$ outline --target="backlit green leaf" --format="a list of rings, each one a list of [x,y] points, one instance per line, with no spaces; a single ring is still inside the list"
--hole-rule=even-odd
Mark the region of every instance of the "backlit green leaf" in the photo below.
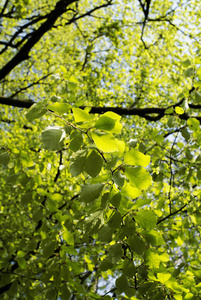
[[[156,225],[157,220],[156,216],[153,211],[149,210],[141,210],[135,213],[135,220],[138,224],[141,227],[147,230],[149,230],[153,229]]]
[[[114,229],[113,229],[107,225],[103,225],[105,226],[102,226],[98,234],[98,239],[99,241],[109,243],[111,241],[113,232],[114,232]]]
[[[172,274],[164,273],[157,273],[157,277],[162,284],[163,284],[170,279],[171,275]]]
[[[179,115],[185,114],[184,113],[184,109],[182,107],[176,106],[175,108],[175,112]]]
[[[121,191],[124,196],[130,197],[134,199],[140,196],[141,192],[139,189],[134,187],[127,183],[126,182],[124,186],[123,186]]]
[[[141,166],[146,167],[150,162],[150,156],[144,154],[136,150],[133,149],[129,151],[124,155],[124,163],[127,164],[137,166]]]
[[[151,184],[151,177],[150,175],[144,168],[140,167],[133,168],[129,167],[125,167],[125,173],[124,171],[125,176],[129,179],[130,184],[134,187],[140,190],[147,189]]]
[[[95,125],[95,128],[106,131],[110,131],[114,128],[116,121],[116,120],[103,115],[104,116],[101,116],[98,120]]]
[[[90,122],[93,118],[88,112],[79,108],[74,107],[72,110],[73,110],[73,112],[74,118],[76,123],[83,122]]]
[[[116,194],[110,199],[110,203],[116,207],[117,209],[119,207],[121,200],[121,193],[120,192]]]
[[[118,151],[118,147],[116,141],[116,140],[112,134],[108,133],[105,134],[103,133],[92,132],[92,137],[96,145],[101,151],[106,152],[113,152]]]
[[[73,233],[68,231],[66,227],[63,227],[62,237],[67,244],[73,246],[74,246],[74,238]]]
[[[57,103],[54,103],[50,105],[47,106],[47,109],[51,110],[59,114],[63,114],[70,111],[71,107],[69,104],[65,103],[61,103],[55,102]]]

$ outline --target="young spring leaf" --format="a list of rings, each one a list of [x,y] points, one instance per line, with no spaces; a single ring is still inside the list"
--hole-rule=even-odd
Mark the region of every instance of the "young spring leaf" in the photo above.
[[[56,103],[51,104],[47,106],[47,109],[51,110],[59,114],[63,114],[67,112],[71,109],[71,106],[69,104],[65,103],[60,103],[56,102]]]
[[[144,230],[149,230],[153,229],[156,225],[157,220],[156,216],[153,211],[149,210],[140,210],[136,212],[135,216],[135,220],[141,228],[146,229]]]
[[[99,197],[101,193],[104,186],[104,185],[99,183],[97,184],[92,184],[94,185],[88,184],[83,186],[80,193],[79,200],[80,201],[88,203],[91,202]]]
[[[150,175],[144,168],[140,167],[133,168],[129,167],[125,167],[125,175],[129,180],[130,184],[134,187],[135,187],[140,190],[147,189],[151,184],[151,177]]]
[[[101,151],[106,152],[113,152],[118,151],[118,147],[116,141],[116,140],[112,134],[110,133],[104,133],[92,132],[92,137],[96,145]]]
[[[50,151],[56,151],[60,150],[63,146],[64,144],[64,139],[66,135],[65,131],[63,127],[55,126],[53,127],[48,127],[43,131],[42,136],[43,148]]]
[[[139,189],[132,186],[128,183],[126,182],[121,191],[121,192],[124,196],[133,198],[134,199],[140,196],[141,192]]]
[[[77,153],[77,154],[74,158],[70,164],[70,172],[72,175],[73,176],[78,176],[83,170],[83,168],[86,162],[86,153],[82,151],[77,151],[80,153]]]
[[[92,150],[88,157],[87,157],[85,166],[84,168],[87,173],[92,177],[96,177],[100,172],[102,167],[103,161],[101,156],[97,151],[93,150]]]
[[[150,162],[150,156],[144,154],[136,150],[133,149],[129,151],[124,155],[124,163],[127,164],[137,166],[141,166],[146,167]]]
[[[124,292],[129,288],[129,284],[128,281],[127,276],[125,276],[124,274],[122,275],[118,278],[117,278],[115,283],[117,290],[120,294]]]
[[[145,243],[144,242],[141,238],[136,235],[132,236],[131,235],[128,239],[128,243],[132,251],[133,251],[139,255],[143,255],[143,254],[146,249]]]
[[[83,137],[81,133],[77,131],[73,131],[70,136],[70,142],[69,147],[72,151],[77,152],[80,148],[83,142]]]
[[[108,224],[111,228],[116,229],[120,227],[121,226],[122,218],[120,213],[116,211],[115,212],[112,216],[108,222]]]
[[[107,116],[103,116],[105,115],[101,116],[98,120],[95,125],[95,128],[98,129],[106,131],[110,131],[114,128],[116,121],[116,120],[111,118]]]
[[[35,103],[31,106],[26,114],[26,117],[29,122],[31,122],[35,119],[39,118],[45,114],[46,112],[47,111],[45,106],[43,102],[37,102],[39,103]]]
[[[74,107],[72,110],[73,110],[73,112],[74,118],[76,123],[83,122],[90,122],[93,118],[88,112],[79,108]]]

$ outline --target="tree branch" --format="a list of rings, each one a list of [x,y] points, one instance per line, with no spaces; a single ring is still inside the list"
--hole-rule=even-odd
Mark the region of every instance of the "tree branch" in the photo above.
[[[180,209],[179,209],[169,214],[165,217],[159,220],[158,219],[157,225],[169,218],[174,215],[183,210],[188,204],[183,205]]]
[[[49,14],[46,21],[36,30],[34,32],[32,35],[15,56],[0,70],[0,80],[4,79],[15,67],[23,61],[28,59],[29,57],[29,53],[30,51],[36,43],[40,40],[43,35],[51,29],[56,21],[66,10],[68,5],[78,1],[79,0],[61,0],[59,1],[58,1],[54,9]]]
[[[24,108],[29,108],[35,103],[34,101],[29,99],[30,100],[11,99],[13,98],[0,96],[0,104],[7,105],[15,107]]]

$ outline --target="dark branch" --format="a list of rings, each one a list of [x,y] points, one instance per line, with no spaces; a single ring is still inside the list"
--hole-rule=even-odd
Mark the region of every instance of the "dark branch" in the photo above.
[[[91,108],[90,113],[93,114],[102,114],[109,111],[113,112],[121,116],[134,116],[136,115],[140,117],[144,118],[149,121],[157,121],[161,119],[166,115],[165,112],[168,108],[176,108],[174,107],[179,106],[183,103],[184,99],[184,98],[177,103],[168,107],[164,108],[155,107],[145,108],[135,108],[113,107],[89,107]],[[35,103],[33,100],[26,100],[14,99],[7,97],[0,96],[0,104],[14,106],[12,107],[29,108]],[[194,118],[200,121],[201,121],[201,116],[194,116],[188,115],[186,112],[181,115],[176,116],[182,120],[187,120],[190,118]],[[189,107],[192,109],[197,110],[201,109],[201,105],[189,104]],[[193,86],[189,92],[189,96],[195,89]],[[82,106],[79,108],[83,109],[87,106]],[[172,112],[172,113],[168,115],[173,115],[176,113]]]
[[[47,20],[36,30],[34,32],[32,35],[15,56],[0,70],[0,80],[4,79],[15,67],[23,61],[27,60],[29,57],[29,53],[36,43],[40,40],[42,36],[52,28],[54,24],[61,15],[67,10],[67,6],[73,3],[79,1],[77,0],[62,0],[58,1],[55,7],[48,16]]]
[[[24,108],[30,108],[35,102],[32,100],[27,100],[13,99],[9,97],[6,97],[0,96],[0,104],[7,105],[15,107]]]
[[[8,291],[10,288],[12,284],[12,282],[10,283],[5,285],[1,287],[0,288],[0,294],[2,294]]]
[[[169,214],[165,217],[159,220],[158,219],[157,225],[166,220],[167,219],[168,219],[181,211],[189,204],[186,204],[184,205],[179,209]]]

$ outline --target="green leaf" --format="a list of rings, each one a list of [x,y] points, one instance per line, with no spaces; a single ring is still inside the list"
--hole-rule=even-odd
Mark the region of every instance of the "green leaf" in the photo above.
[[[63,283],[60,288],[60,290],[61,294],[59,298],[62,300],[69,300],[71,296],[71,293],[66,284],[67,283]]]
[[[195,100],[198,104],[199,103],[201,102],[201,94],[196,91],[195,92]]]
[[[189,118],[187,121],[187,126],[188,124],[189,128],[196,132],[199,128],[200,123],[199,120],[198,120],[194,118]]]
[[[90,235],[98,232],[98,230],[100,227],[104,222],[103,213],[103,211],[104,210],[100,209],[93,213],[85,219],[84,230],[85,228],[86,233]]]
[[[98,120],[95,125],[95,128],[98,129],[106,131],[110,131],[114,128],[116,121],[116,120],[103,115],[104,116],[101,116]]]
[[[34,103],[28,110],[26,114],[26,117],[29,122],[31,122],[35,119],[39,118],[45,114],[47,110],[46,109],[45,104],[44,106],[44,102],[37,102],[39,103]]]
[[[49,288],[46,293],[45,298],[51,300],[55,300],[57,296],[57,290],[54,288]]]
[[[110,203],[116,207],[117,209],[119,207],[121,200],[121,193],[120,192],[116,194],[110,199]]]
[[[164,245],[165,243],[165,242],[161,233],[153,230],[149,230],[151,231],[144,232],[143,235],[146,241],[151,244],[154,245],[158,246],[160,245]]]
[[[88,122],[92,121],[93,117],[86,111],[78,108],[73,107],[75,108],[72,109],[74,117],[76,123],[83,122]]]
[[[118,151],[118,146],[114,137],[111,133],[104,133],[92,132],[91,134],[94,141],[98,149],[99,148],[101,151],[106,152],[113,152]]]
[[[83,142],[83,137],[81,133],[77,131],[73,131],[70,136],[70,142],[69,147],[72,151],[77,152],[80,148]]]
[[[103,225],[105,226],[102,226],[98,234],[98,240],[102,242],[109,243],[112,239],[112,235],[114,231],[115,230],[111,228],[107,225]]]
[[[176,126],[175,117],[174,116],[170,116],[168,119],[167,123],[168,127],[172,128],[172,127]]]
[[[194,68],[192,67],[189,68],[184,71],[184,76],[188,78],[188,77],[192,77],[194,74]]]
[[[122,220],[121,214],[117,211],[116,210],[108,222],[109,227],[115,229],[116,229],[120,228]]]
[[[110,131],[114,133],[120,133],[120,132],[122,128],[122,124],[119,122],[121,118],[120,116],[112,112],[107,112],[101,116],[98,120],[95,125],[95,128],[106,131]]]
[[[63,200],[63,196],[61,194],[57,193],[55,193],[47,195],[51,198],[50,199],[56,202],[59,202]]]
[[[20,268],[23,269],[27,268],[27,264],[25,259],[21,257],[17,257],[16,259],[18,263]]]
[[[100,172],[102,168],[103,162],[101,155],[96,151],[94,150],[92,150],[90,154],[88,156],[86,160],[86,163],[84,168],[87,173],[92,177],[96,177]]]
[[[165,114],[167,114],[168,115],[173,113],[174,111],[173,107],[171,107],[165,110]]]
[[[92,184],[94,185],[88,184],[83,186],[80,193],[79,200],[80,201],[88,203],[91,202],[99,197],[103,189],[104,185],[100,183],[96,184]]]
[[[186,68],[187,67],[191,65],[191,61],[188,59],[186,59],[186,60],[182,62],[182,66]]]
[[[108,255],[110,259],[112,262],[113,263],[115,264],[121,259],[122,255],[122,245],[118,243],[117,243],[113,245],[112,245],[109,250]]]
[[[116,120],[115,125],[113,129],[110,131],[113,133],[119,134],[121,132],[123,125],[119,122],[121,118],[122,117],[113,112],[107,112],[103,115],[106,116],[115,120]]]
[[[111,260],[111,258],[107,258],[109,257],[105,258],[102,262],[101,260],[100,266],[101,267],[99,267],[101,271],[106,271],[112,268],[113,264]]]
[[[184,109],[182,107],[176,106],[175,108],[175,112],[179,115],[185,114],[184,113]]]
[[[43,257],[46,258],[50,257],[54,252],[56,247],[56,243],[53,241],[51,242],[47,241],[47,244],[46,242],[42,248],[43,250]]]
[[[171,275],[172,274],[164,273],[157,273],[157,277],[162,284],[163,284],[170,279]]]
[[[86,162],[86,153],[83,151],[78,151],[76,156],[75,156],[70,164],[70,172],[72,175],[73,176],[78,176],[83,170],[84,166]]]
[[[59,114],[63,114],[71,110],[71,106],[69,104],[65,103],[59,103],[57,102],[53,104],[47,106],[47,109],[51,110]]]
[[[147,250],[145,253],[145,258],[150,268],[159,268],[159,267],[161,260],[159,254],[156,252],[150,251],[152,250]]]
[[[126,182],[121,191],[121,192],[124,196],[133,198],[134,199],[140,196],[141,195],[141,191],[137,188],[135,188]]]
[[[69,245],[74,246],[74,237],[73,233],[72,233],[69,231],[67,229],[64,225],[63,228],[62,237],[64,240]]]
[[[134,265],[133,260],[127,259],[125,259],[123,263],[123,266],[122,270],[124,274],[130,278],[133,278],[134,274],[135,276],[136,270],[136,269]]]
[[[194,86],[195,88],[199,87],[200,89],[201,85],[201,81],[196,81],[198,82],[194,82]]]
[[[147,189],[151,184],[151,177],[150,175],[144,168],[140,167],[133,168],[129,167],[125,167],[125,172],[124,172],[126,177],[128,178],[131,185],[140,190]]]
[[[122,187],[124,184],[124,178],[121,173],[120,171],[115,171],[117,172],[113,173],[112,178],[114,180],[115,184],[119,186],[120,187]]]
[[[146,167],[150,162],[150,156],[144,154],[136,150],[133,149],[129,151],[124,155],[124,163],[127,164],[136,166],[141,166]]]
[[[183,128],[181,131],[182,136],[184,137],[187,142],[190,138],[190,134],[186,128]]]
[[[139,255],[143,255],[144,251],[145,253],[146,247],[144,241],[139,237],[136,235],[132,236],[130,236],[127,241],[132,251],[133,251]]]
[[[61,149],[63,147],[64,143],[64,139],[66,134],[64,129],[63,127],[55,126],[53,127],[48,127],[42,132],[42,136],[43,148],[50,151],[57,151]]]
[[[120,294],[124,292],[129,288],[129,284],[128,281],[127,276],[125,276],[124,274],[122,275],[118,278],[116,280],[115,284],[118,291],[119,294],[120,292]]]
[[[141,210],[137,212],[136,212],[135,216],[135,220],[138,224],[141,227],[147,230],[151,230],[152,229],[156,226],[157,220],[156,216],[153,211],[149,210]]]
[[[9,153],[5,152],[2,152],[0,155],[0,164],[7,165],[9,163],[10,157]]]

